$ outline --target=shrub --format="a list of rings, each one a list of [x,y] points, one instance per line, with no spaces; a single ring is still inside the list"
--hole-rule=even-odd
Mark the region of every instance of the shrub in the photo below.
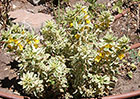
[[[46,97],[50,94],[55,94],[56,96],[68,98],[89,97],[97,97],[109,94],[109,92],[112,88],[112,84],[114,84],[116,80],[116,76],[120,73],[118,70],[120,66],[119,64],[119,60],[124,59],[125,53],[129,48],[127,44],[130,40],[125,36],[118,38],[113,35],[111,30],[110,25],[113,20],[113,18],[109,12],[110,11],[106,11],[102,12],[96,20],[93,20],[94,16],[89,10],[88,12],[88,7],[78,4],[73,9],[67,8],[64,19],[59,25],[53,21],[47,21],[45,25],[41,31],[43,37],[42,41],[40,36],[28,32],[16,25],[13,25],[9,30],[2,33],[1,41],[2,40],[5,42],[4,47],[7,48],[7,51],[15,52],[16,59],[19,63],[20,68],[19,73],[21,80],[19,83],[26,90],[28,94],[32,94],[39,98],[40,97]]]

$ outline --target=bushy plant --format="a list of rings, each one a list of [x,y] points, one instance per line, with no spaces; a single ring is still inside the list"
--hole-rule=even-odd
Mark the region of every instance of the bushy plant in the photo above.
[[[129,51],[130,57],[132,60],[132,62],[137,63],[139,63],[140,61],[140,48],[137,52],[135,49],[131,49],[133,50]]]
[[[112,84],[114,84],[116,80],[116,77],[119,73],[118,69],[120,66],[118,61],[125,57],[125,52],[130,48],[126,45],[130,40],[125,36],[118,38],[113,35],[111,30],[110,25],[113,20],[113,18],[109,12],[110,11],[103,11],[96,20],[94,16],[89,10],[88,12],[88,7],[78,4],[73,9],[67,8],[64,20],[59,24],[53,21],[47,21],[45,25],[41,31],[43,38],[44,39],[40,40],[40,36],[28,32],[16,25],[12,27],[7,31],[3,32],[2,35],[1,40],[5,42],[4,47],[9,51],[15,52],[16,59],[19,63],[20,71],[19,69],[19,74],[22,80],[19,82],[27,92],[29,94],[33,94],[37,97],[46,97],[48,92],[50,95],[50,92],[57,95],[61,97],[65,97],[67,99],[71,98],[86,97],[97,97],[109,94],[109,92],[112,88]]]

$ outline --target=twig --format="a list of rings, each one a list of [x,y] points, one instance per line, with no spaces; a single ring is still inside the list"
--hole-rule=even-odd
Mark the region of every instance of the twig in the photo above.
[[[115,16],[115,20],[119,19],[120,18],[126,14],[126,13],[130,12],[130,8],[125,9],[122,13],[121,13]]]
[[[0,91],[0,96],[4,98],[11,99],[29,99],[31,98],[24,96],[26,97],[22,96],[21,96],[10,94]]]
[[[140,14],[139,9],[140,11],[139,7],[140,9],[140,5],[138,5],[137,14],[137,18],[138,18],[137,23],[137,27],[138,31],[140,28],[139,23],[140,25],[140,20],[139,16]]]

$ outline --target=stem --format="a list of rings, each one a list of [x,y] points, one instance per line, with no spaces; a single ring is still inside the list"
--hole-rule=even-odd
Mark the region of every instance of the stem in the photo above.
[[[54,7],[53,1],[51,1],[51,5],[53,9],[53,13],[56,20],[56,13]]]
[[[137,14],[137,18],[138,18],[137,23],[137,27],[138,31],[140,28],[139,24],[140,22],[139,13],[140,15],[139,9],[140,11],[139,6],[138,4]]]
[[[58,0],[58,23],[60,26],[60,0]]]

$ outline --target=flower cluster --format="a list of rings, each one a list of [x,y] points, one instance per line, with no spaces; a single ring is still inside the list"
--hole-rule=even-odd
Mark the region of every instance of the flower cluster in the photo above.
[[[114,36],[110,34],[106,34],[105,38],[103,38],[103,42],[105,42],[99,45],[101,46],[96,48],[98,48],[97,52],[98,52],[97,56],[95,57],[95,61],[98,62],[100,62],[103,58],[103,62],[105,59],[105,61],[109,61],[113,59],[114,58],[119,58],[121,61],[125,56],[124,52],[126,52],[128,48],[128,46],[124,45],[129,42],[129,39],[125,36],[119,39],[115,38],[117,37],[112,37]]]
[[[31,46],[35,48],[38,48],[39,40],[34,34],[33,32],[32,34],[27,31],[25,31],[23,27],[21,28],[17,25],[13,25],[10,29],[5,32],[2,33],[3,37],[4,38],[0,38],[5,42],[5,47],[6,47],[10,48],[7,50],[12,51],[16,51],[20,52],[18,51],[22,51],[24,50],[26,46]]]

